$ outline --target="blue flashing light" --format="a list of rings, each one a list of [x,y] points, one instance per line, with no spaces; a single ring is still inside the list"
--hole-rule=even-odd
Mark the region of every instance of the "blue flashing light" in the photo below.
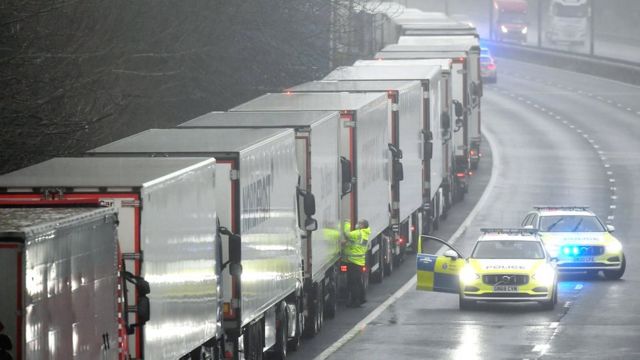
[[[573,255],[577,255],[579,254],[579,250],[578,247],[573,247],[572,251]]]
[[[569,255],[570,253],[570,249],[567,247],[563,247],[562,252],[565,255]]]

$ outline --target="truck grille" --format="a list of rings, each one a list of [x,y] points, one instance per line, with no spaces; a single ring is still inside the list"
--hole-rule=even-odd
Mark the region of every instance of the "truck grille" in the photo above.
[[[526,285],[529,281],[529,275],[500,274],[493,274],[491,275],[483,275],[483,283],[490,285]]]

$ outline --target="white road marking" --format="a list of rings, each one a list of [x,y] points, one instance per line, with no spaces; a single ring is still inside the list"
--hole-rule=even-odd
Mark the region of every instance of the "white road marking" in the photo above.
[[[611,175],[614,173],[611,171],[607,171],[607,175]]]
[[[580,290],[584,287],[583,286],[582,284],[578,284],[575,286],[575,290]]]
[[[630,112],[634,111],[630,108],[625,109]]]
[[[562,123],[567,124],[568,122],[569,121],[563,120]]]
[[[610,178],[609,180],[612,184],[613,183],[616,181],[614,178]]]
[[[612,201],[613,200],[616,200],[618,197],[615,195],[611,196]]]
[[[610,216],[608,216],[608,220],[614,220],[614,216],[612,215]]]
[[[617,189],[617,187],[610,187],[611,192],[612,191],[616,191]]]
[[[571,306],[571,301],[566,301],[564,305],[565,308],[567,308]]]
[[[562,119],[562,117],[560,116],[556,116],[557,121],[558,120]]]
[[[616,209],[616,205],[610,205],[610,209]]]
[[[599,145],[595,145],[594,143],[593,147],[596,149],[599,149],[601,147]]]
[[[417,281],[417,276],[415,275],[405,283],[405,284],[386,300],[376,308],[339,339],[313,359],[316,360],[324,360],[333,354],[352,339],[359,333],[365,329],[368,324],[379,316],[388,307],[395,302],[414,286]],[[497,173],[500,166],[500,154],[498,149],[494,145],[494,140],[493,135],[485,130],[483,133],[487,139],[493,155],[493,159],[490,179],[482,195],[474,207],[453,235],[449,238],[449,243],[454,244],[467,229],[468,227],[478,214],[488,200],[489,196],[494,188],[498,176]],[[438,253],[445,252],[443,247]]]
[[[610,166],[610,164],[604,164],[605,169],[606,168],[609,168]]]

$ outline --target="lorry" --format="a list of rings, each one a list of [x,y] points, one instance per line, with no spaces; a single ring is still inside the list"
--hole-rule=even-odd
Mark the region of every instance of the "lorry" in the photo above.
[[[493,0],[493,4],[491,12],[491,25],[490,29],[491,39],[499,41],[516,41],[522,43],[527,43],[528,25],[528,4],[527,0]]]
[[[549,2],[548,15],[548,26],[545,32],[546,38],[553,43],[565,43],[582,45],[586,42],[588,23],[591,13],[591,9],[588,0],[552,0]]]
[[[303,312],[306,334],[312,336],[319,332],[325,317],[332,318],[336,315],[337,301],[337,275],[339,271],[340,249],[340,197],[344,194],[340,181],[341,162],[338,144],[340,114],[335,111],[292,111],[288,112],[210,112],[179,125],[179,128],[220,129],[258,129],[262,128],[293,129],[295,133],[297,167],[300,173],[299,190],[312,194],[315,200],[316,213],[314,217],[319,225],[318,231],[302,233],[303,275]]]
[[[0,260],[3,270],[0,276],[4,294],[0,299],[0,322],[5,326],[4,333],[11,349],[5,349],[13,359],[76,358],[87,358],[124,359],[126,334],[122,329],[127,325],[123,316],[122,289],[126,287],[121,266],[117,235],[117,212],[112,208],[2,207],[0,211]]]
[[[209,184],[215,181],[215,196],[218,216],[224,238],[222,246],[225,262],[231,264],[222,271],[222,307],[225,354],[238,358],[242,353],[246,359],[261,358],[264,352],[273,352],[277,358],[285,358],[289,344],[295,347],[299,340],[303,326],[302,310],[303,306],[302,247],[299,231],[314,231],[317,224],[312,217],[298,218],[296,198],[304,198],[299,190],[296,157],[295,135],[292,129],[183,129],[150,129],[91,150],[86,154],[96,160],[102,157],[121,157],[147,161],[160,157],[171,159],[175,157],[215,157],[217,166],[215,176],[207,179]],[[305,200],[302,208],[308,216],[315,212],[311,195],[304,195]],[[189,188],[185,193],[197,199],[198,194]],[[201,310],[210,314],[216,307]]]
[[[417,80],[421,82],[422,94],[422,100],[420,112],[423,116],[421,133],[424,137],[424,145],[430,153],[423,153],[424,161],[421,190],[421,204],[417,219],[418,231],[423,234],[431,232],[433,228],[437,228],[440,220],[445,214],[445,205],[450,194],[450,187],[445,183],[443,173],[445,157],[442,151],[443,135],[442,125],[451,125],[441,122],[443,111],[440,100],[443,96],[439,93],[445,90],[442,84],[441,67],[437,65],[404,65],[392,66],[382,65],[383,61],[374,61],[375,65],[361,63],[360,66],[341,67],[328,74],[324,79],[331,80]],[[451,126],[445,126],[445,133]],[[383,72],[380,66],[384,66]],[[412,246],[415,250],[415,242]]]
[[[410,37],[405,37],[419,39],[420,43],[416,45],[388,45],[376,54],[376,58],[393,59],[431,59],[438,58],[451,59],[453,63],[452,73],[452,88],[454,103],[459,103],[462,107],[461,115],[463,126],[468,127],[464,131],[463,144],[456,143],[457,154],[456,159],[457,175],[460,174],[464,179],[468,169],[475,170],[479,164],[481,140],[481,112],[482,82],[480,68],[480,48],[475,38],[452,37],[456,41],[450,44],[442,44],[446,41],[442,39],[429,40],[433,37]]]
[[[220,238],[217,233],[216,206],[214,189],[215,160],[210,158],[133,159],[113,158],[55,158],[44,162],[0,176],[0,206],[4,208],[32,206],[63,208],[94,207],[104,206],[118,210],[118,241],[124,268],[132,274],[127,279],[135,285],[124,298],[128,306],[122,316],[131,318],[131,325],[126,328],[129,335],[127,357],[154,359],[199,358],[204,354],[213,355],[221,350],[222,341],[220,283],[219,273],[222,266]],[[73,304],[73,311],[77,312],[84,308],[84,304]],[[58,271],[58,267],[50,267],[48,276]],[[144,321],[150,307],[151,315],[148,322]],[[51,284],[50,291],[54,291],[56,284]],[[50,331],[49,337],[58,336]]]
[[[392,110],[389,126],[391,130],[392,162],[391,174],[398,174],[391,177],[391,197],[389,201],[392,206],[390,224],[392,230],[393,238],[391,245],[383,255],[385,267],[385,275],[390,275],[396,266],[403,260],[407,245],[417,240],[418,222],[418,211],[422,205],[420,197],[416,195],[421,193],[423,188],[422,183],[423,159],[430,159],[429,154],[425,155],[430,149],[431,142],[424,130],[422,113],[422,87],[420,81],[312,81],[287,89],[288,92],[301,93],[334,92],[367,93],[375,92],[386,93],[391,102]]]
[[[229,111],[340,111],[340,132],[337,140],[342,160],[342,176],[341,181],[343,192],[341,199],[341,215],[353,228],[359,219],[368,219],[371,231],[368,244],[369,248],[366,259],[366,265],[363,269],[366,288],[369,278],[374,282],[382,282],[385,259],[383,255],[391,248],[392,234],[389,228],[391,203],[389,203],[390,181],[390,150],[388,145],[391,141],[388,123],[391,116],[391,107],[386,94],[376,93],[359,94],[341,93],[292,93],[269,93],[233,108]],[[338,287],[339,299],[345,299],[347,293],[345,278],[347,266],[341,266]]]

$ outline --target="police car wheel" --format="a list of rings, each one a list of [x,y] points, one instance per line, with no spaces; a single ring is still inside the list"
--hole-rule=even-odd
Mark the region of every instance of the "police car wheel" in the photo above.
[[[465,300],[462,295],[459,295],[459,306],[460,310],[469,310],[473,309],[476,303],[474,302],[476,301],[469,300]]]
[[[620,279],[623,275],[626,269],[626,259],[624,255],[622,255],[622,259],[621,268],[618,270],[604,270],[603,273],[606,279],[611,280],[615,280]]]

